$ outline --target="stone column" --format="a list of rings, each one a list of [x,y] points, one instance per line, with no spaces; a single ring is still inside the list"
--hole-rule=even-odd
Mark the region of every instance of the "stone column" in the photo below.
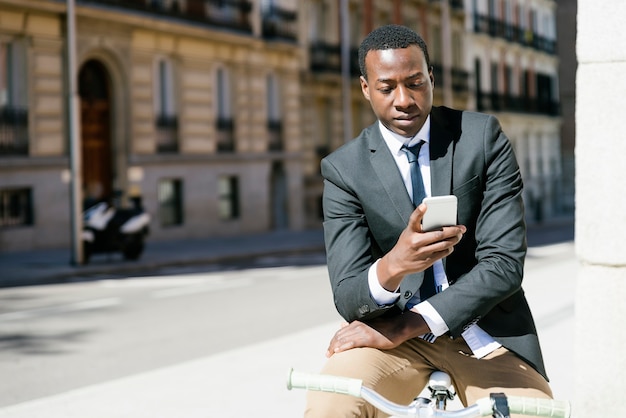
[[[626,145],[624,117],[626,80],[623,76],[626,72],[626,33],[623,29],[623,19],[626,14],[626,3],[622,0],[607,0],[599,3],[594,0],[578,0],[578,30],[577,51],[579,63],[576,80],[576,251],[580,264],[576,302],[575,360],[576,370],[576,396],[573,400],[575,417],[601,417],[624,416],[626,405],[622,397],[626,390],[626,177],[624,173]]]

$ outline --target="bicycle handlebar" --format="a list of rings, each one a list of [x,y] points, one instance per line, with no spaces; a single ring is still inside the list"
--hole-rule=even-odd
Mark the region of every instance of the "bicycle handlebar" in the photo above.
[[[389,414],[397,416],[418,417],[471,418],[493,415],[493,401],[489,398],[481,398],[473,405],[457,411],[448,411],[436,410],[430,405],[399,405],[386,399],[371,389],[363,386],[361,380],[357,379],[329,375],[313,374],[299,372],[289,369],[287,384],[288,389],[296,388],[344,394],[363,398],[377,408]],[[571,413],[570,402],[547,399],[512,396],[506,396],[510,413],[542,417],[561,418],[569,418]]]

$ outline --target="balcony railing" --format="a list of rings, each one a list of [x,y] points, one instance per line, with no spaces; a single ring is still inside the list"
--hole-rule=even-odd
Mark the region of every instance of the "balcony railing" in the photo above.
[[[476,96],[478,111],[511,112],[518,113],[541,114],[551,116],[558,116],[560,112],[559,103],[555,101],[530,97],[518,96],[513,96],[509,94],[482,92],[478,92]]]
[[[310,48],[310,69],[314,72],[322,72],[341,73],[341,48],[339,44],[332,44],[321,41],[313,42]],[[350,58],[349,56],[350,73],[352,76],[356,76],[360,75],[360,71],[358,61],[358,48],[350,48]]]
[[[228,118],[221,117],[217,119],[216,127],[217,129],[217,152],[235,152],[234,129],[234,123],[232,119]]]
[[[283,132],[282,122],[279,120],[268,120],[267,126],[269,135],[269,142],[268,147],[269,151],[283,151]]]
[[[175,153],[179,151],[178,130],[178,120],[177,116],[171,115],[159,115],[156,120],[157,148],[157,152],[162,153]]]
[[[510,42],[514,42],[526,47],[530,47],[543,52],[554,55],[556,52],[556,41],[543,37],[529,29],[519,27],[508,23],[498,19],[483,15],[478,14],[474,14],[474,32],[487,34],[493,37],[501,38]]]
[[[32,189],[24,188],[10,189],[0,189],[0,228],[14,226],[33,225],[33,220]]]
[[[452,10],[459,11],[463,11],[464,9],[464,4],[463,0],[448,0],[449,6]],[[438,3],[442,0],[430,0],[430,3]]]
[[[252,10],[252,2],[247,0],[188,0],[184,1],[173,0],[169,2],[162,0],[76,0],[80,4],[92,4],[108,6],[121,9],[132,10],[148,14],[158,18],[173,18],[195,23],[232,29],[250,34],[252,30],[250,14]]]
[[[0,155],[28,155],[29,150],[28,131],[28,109],[6,106],[0,108]]]
[[[469,73],[465,70],[456,67],[451,69],[452,85],[453,91],[459,93],[468,92],[469,88]],[[435,78],[436,85],[440,86],[443,78],[443,73],[442,66],[437,63],[432,63],[433,70],[433,74]]]
[[[276,39],[292,41],[297,41],[297,12],[288,10],[279,7],[272,4],[262,13],[262,36],[266,39]]]

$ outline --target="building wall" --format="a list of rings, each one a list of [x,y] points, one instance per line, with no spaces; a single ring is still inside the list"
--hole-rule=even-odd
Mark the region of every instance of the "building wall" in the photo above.
[[[448,1],[447,12],[439,2],[421,1],[348,0],[349,16],[342,21],[338,0],[284,0],[273,4],[297,20],[274,28],[294,30],[294,39],[266,37],[266,2],[252,0],[249,32],[196,23],[160,12],[122,9],[108,5],[76,4],[78,68],[95,59],[105,68],[110,86],[110,130],[114,188],[123,192],[122,204],[139,195],[152,218],[150,240],[158,240],[257,233],[277,228],[320,228],[322,183],[318,161],[376,120],[362,95],[353,54],[348,90],[344,89],[340,51],[342,26],[348,22],[352,55],[369,30],[387,23],[405,24],[420,32],[429,45],[436,80],[435,103],[463,109],[479,109],[476,87],[475,60],[483,61],[482,86],[491,87],[489,70],[491,63],[514,68],[517,79],[524,68],[558,77],[557,56],[474,30],[474,12],[488,13],[488,0]],[[69,149],[67,135],[64,3],[48,0],[0,0],[0,42],[19,39],[25,47],[29,145],[27,155],[0,155],[0,191],[27,186],[32,189],[33,225],[0,227],[1,249],[21,249],[69,246],[70,240]],[[552,115],[485,109],[497,115],[514,143],[526,185],[526,199],[530,221],[558,216],[561,206],[560,117]],[[171,110],[176,118],[177,152],[160,152],[159,103],[159,62],[171,69]],[[183,187],[183,224],[173,226],[161,225],[158,188],[163,179],[181,180]],[[234,219],[219,219],[219,178],[225,174],[239,179],[240,215]],[[220,88],[229,89],[235,140],[232,152],[220,151]],[[267,122],[273,111],[268,104],[268,76],[276,80],[283,145],[281,149],[270,149],[271,134]],[[549,22],[555,14],[555,0],[514,0],[527,14],[532,10]],[[229,73],[229,85],[218,84],[218,73]],[[197,3],[188,0],[179,3],[183,9]],[[343,94],[349,90],[348,116]],[[276,191],[276,184],[284,184],[282,191]],[[283,170],[284,178],[274,177]],[[450,83],[444,83],[449,70]]]
[[[152,216],[150,240],[219,236],[261,232],[283,225],[296,230],[305,227],[300,118],[301,114],[300,57],[295,42],[267,42],[260,38],[260,18],[251,18],[254,33],[242,34],[218,28],[196,25],[164,17],[107,7],[94,7],[76,3],[77,60],[79,68],[92,59],[105,66],[111,87],[111,134],[114,172],[113,187],[123,193],[123,204],[130,197],[140,195],[146,209]],[[64,5],[53,1],[29,0],[22,2],[3,0],[0,4],[0,39],[25,39],[27,62],[29,155],[0,157],[0,189],[31,187],[34,225],[0,227],[0,242],[2,250],[12,250],[66,246],[70,243],[70,208],[66,111]],[[178,118],[179,151],[173,154],[158,153],[155,101],[156,61],[163,57],[172,64],[174,100]],[[235,142],[234,152],[222,153],[217,150],[216,113],[216,70],[223,67],[230,73]],[[159,221],[158,182],[168,178],[182,180],[184,193],[183,224],[164,228]],[[275,77],[279,93],[284,144],[281,150],[268,150],[270,137],[267,128],[267,79],[270,74]],[[234,175],[239,179],[240,215],[234,219],[220,220],[217,181],[220,175]],[[285,173],[285,191],[274,192],[272,188],[272,167],[280,163]],[[282,205],[272,201],[272,194],[288,195],[282,221],[272,214],[272,209]]]
[[[552,46],[556,40],[556,2],[552,0],[514,0],[506,2],[483,0],[465,1],[468,35],[466,57],[466,64],[471,70],[473,96],[470,100],[470,108],[494,114],[500,121],[506,134],[513,142],[525,185],[524,196],[528,223],[540,222],[564,215],[567,205],[562,184],[563,166],[561,156],[560,132],[562,120],[559,110],[551,108],[558,103],[559,58]],[[550,78],[552,84],[549,88],[537,85],[536,75]],[[537,99],[548,96],[553,103],[537,103]],[[536,104],[551,105],[549,109],[537,108]],[[476,70],[476,62],[480,62],[480,75]],[[516,28],[523,30],[517,33]],[[528,106],[525,102],[536,106]]]

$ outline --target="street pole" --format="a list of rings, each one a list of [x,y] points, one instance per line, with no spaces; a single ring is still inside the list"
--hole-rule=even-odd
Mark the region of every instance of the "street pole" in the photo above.
[[[80,128],[77,111],[78,107],[77,80],[76,64],[75,17],[74,0],[67,0],[67,35],[66,50],[67,98],[68,120],[67,124],[70,150],[70,169],[71,203],[70,207],[72,256],[71,263],[75,265],[83,265],[84,257],[81,235],[82,231],[82,179],[81,152],[78,135]]]
[[[341,0],[340,9],[341,43],[341,64],[342,86],[343,124],[344,138],[344,143],[352,139],[352,123],[351,100],[351,78],[350,63],[351,59],[350,44],[349,8],[348,0]]]

